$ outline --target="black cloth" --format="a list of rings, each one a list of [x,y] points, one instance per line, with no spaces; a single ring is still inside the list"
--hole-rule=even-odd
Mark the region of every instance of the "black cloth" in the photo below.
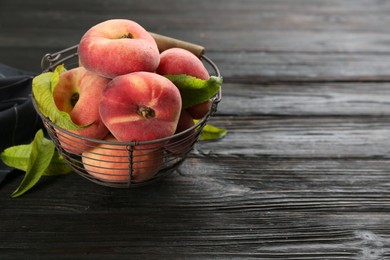
[[[31,85],[34,74],[30,72],[20,70],[0,63],[0,153],[6,148],[12,146],[31,142],[37,130],[43,127],[42,122],[35,110],[32,103],[31,91],[32,87]],[[0,183],[12,169],[4,165],[0,159]]]

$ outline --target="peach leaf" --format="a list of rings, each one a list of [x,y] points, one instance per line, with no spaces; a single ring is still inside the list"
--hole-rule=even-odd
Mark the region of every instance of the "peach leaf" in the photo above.
[[[33,97],[37,105],[39,110],[42,114],[50,119],[53,123],[62,128],[69,130],[74,130],[81,129],[87,127],[93,123],[87,125],[81,126],[74,123],[68,113],[59,110],[56,105],[53,97],[53,93],[54,89],[58,83],[59,79],[59,75],[65,70],[63,66],[59,66],[52,72],[46,72],[39,75],[33,78],[32,85],[32,89]]]
[[[193,106],[207,101],[214,97],[218,92],[222,84],[222,77],[212,76],[207,80],[205,80],[194,77],[184,74],[177,75],[163,75],[167,78],[173,82],[179,90],[182,98],[182,105],[183,109],[185,109]]]

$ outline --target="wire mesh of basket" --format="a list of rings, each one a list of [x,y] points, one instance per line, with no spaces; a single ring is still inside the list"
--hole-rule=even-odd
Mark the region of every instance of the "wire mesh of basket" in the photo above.
[[[200,135],[204,127],[212,115],[216,112],[218,104],[221,100],[221,90],[211,99],[211,107],[206,115],[195,123],[193,126],[181,132],[165,138],[147,141],[132,142],[119,142],[109,137],[103,140],[87,138],[74,133],[74,132],[64,129],[55,124],[47,117],[40,112],[33,97],[33,102],[34,106],[41,118],[49,136],[53,140],[58,151],[73,170],[81,176],[100,185],[118,188],[127,188],[145,185],[161,178],[175,171],[184,161],[192,150],[195,144],[199,141]],[[66,68],[70,68],[78,66],[78,59],[77,50],[78,44],[54,53],[47,54],[42,58],[41,65],[43,72],[52,71],[60,64],[64,64]],[[218,68],[214,62],[203,54],[200,58],[210,72],[210,75],[221,76]]]

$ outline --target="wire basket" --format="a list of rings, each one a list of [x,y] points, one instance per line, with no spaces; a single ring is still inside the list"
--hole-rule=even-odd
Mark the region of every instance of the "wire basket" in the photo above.
[[[119,142],[108,139],[102,140],[87,138],[74,133],[58,126],[40,112],[33,97],[33,101],[34,107],[41,118],[50,138],[53,140],[58,151],[73,170],[81,176],[95,183],[105,186],[119,188],[127,188],[141,186],[155,181],[173,172],[182,164],[197,142],[204,127],[212,115],[216,112],[218,104],[221,100],[221,90],[210,100],[212,104],[207,114],[191,127],[179,133],[165,138],[147,141],[133,142]],[[78,60],[77,49],[78,45],[73,46],[51,54],[47,54],[42,58],[41,65],[43,72],[52,71],[60,64],[64,64],[67,69],[78,66]],[[210,72],[210,75],[221,76],[217,66],[213,61],[203,54],[200,58]],[[73,149],[66,149],[70,147]]]

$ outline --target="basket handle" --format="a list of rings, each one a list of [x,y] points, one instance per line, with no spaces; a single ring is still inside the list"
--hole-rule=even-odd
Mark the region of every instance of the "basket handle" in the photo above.
[[[150,33],[155,40],[158,46],[160,52],[170,48],[177,47],[185,49],[191,52],[197,56],[197,57],[201,57],[204,53],[205,49],[203,46],[185,41],[184,41],[174,38],[150,32]]]

